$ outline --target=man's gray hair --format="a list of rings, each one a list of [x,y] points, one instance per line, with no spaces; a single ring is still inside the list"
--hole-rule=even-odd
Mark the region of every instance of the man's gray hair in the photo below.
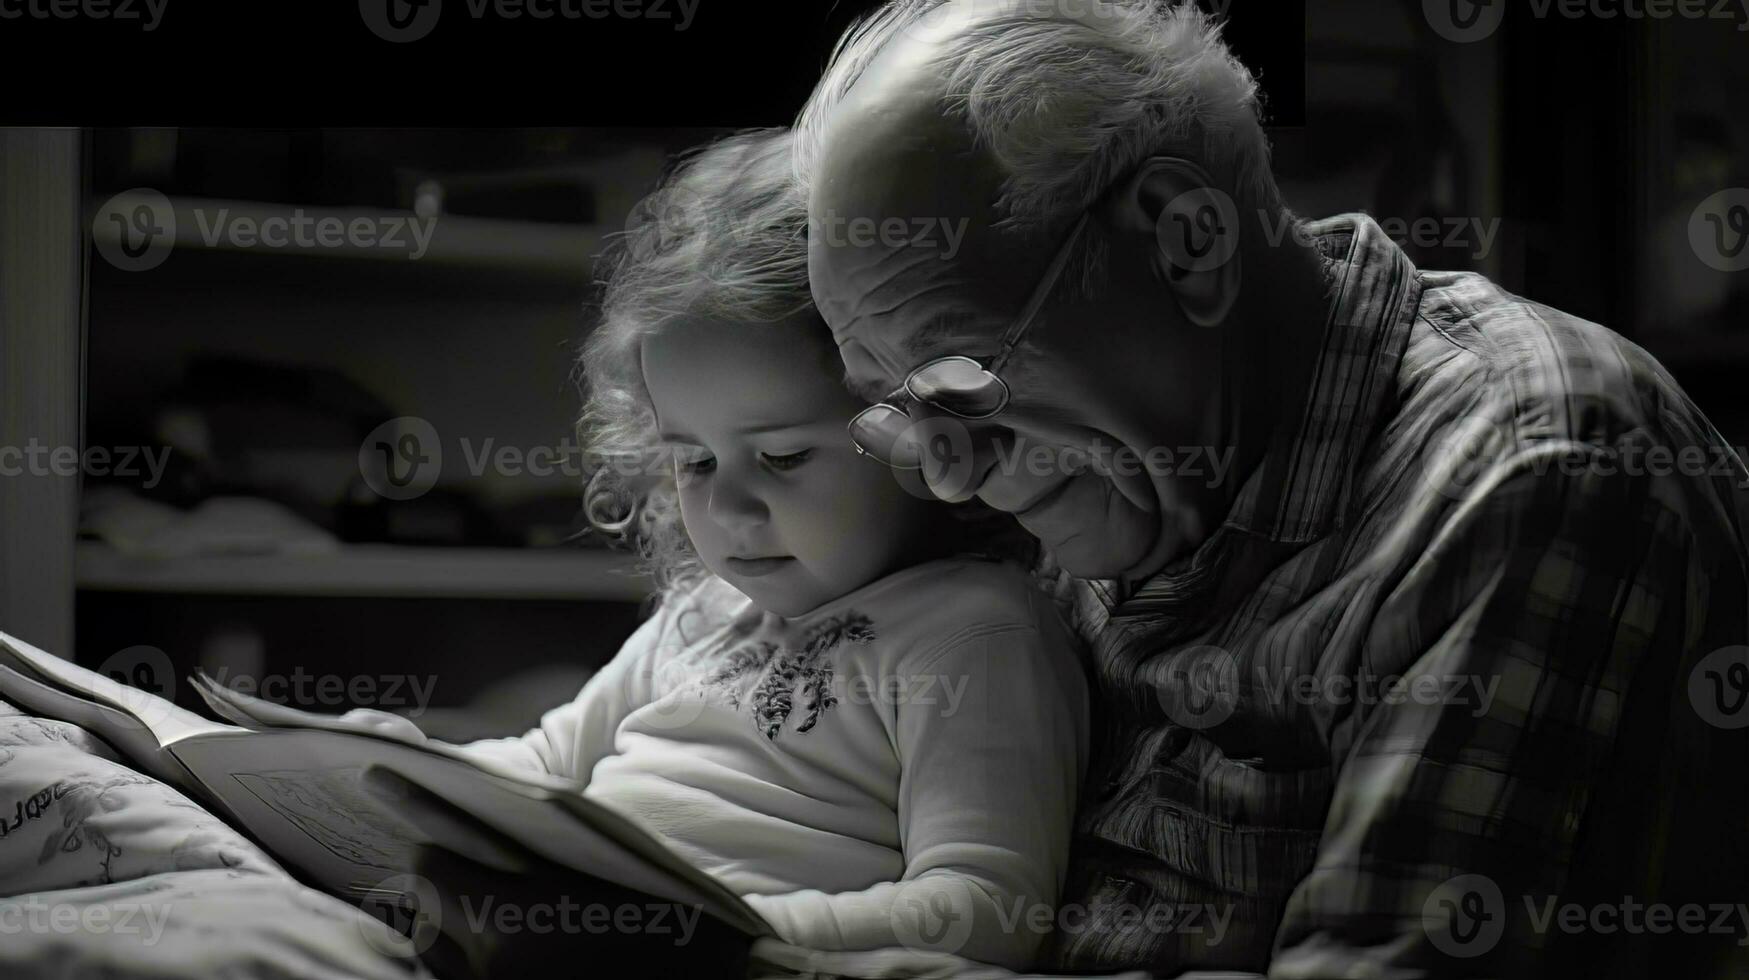
[[[933,32],[931,15],[950,7],[971,6],[988,10],[972,14],[972,26],[945,32],[936,62],[946,80],[946,111],[965,121],[977,143],[991,153],[1006,174],[997,206],[1001,226],[1016,229],[1064,226],[1150,155],[1178,155],[1199,163],[1242,210],[1275,217],[1284,210],[1271,168],[1256,79],[1233,55],[1221,37],[1220,23],[1193,4],[1150,0],[1011,0],[1007,2],[951,2],[947,0],[894,0],[848,30],[797,123],[794,150],[797,177],[808,187],[821,157],[825,121],[890,39],[913,33]]]

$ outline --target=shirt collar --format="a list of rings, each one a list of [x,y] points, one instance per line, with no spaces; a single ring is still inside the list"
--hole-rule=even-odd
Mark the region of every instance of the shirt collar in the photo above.
[[[1369,215],[1344,214],[1307,223],[1304,231],[1330,263],[1331,296],[1321,328],[1323,335],[1305,401],[1285,408],[1263,457],[1246,479],[1220,527],[1201,546],[1129,591],[1109,580],[1082,582],[1079,615],[1097,629],[1107,616],[1147,611],[1217,576],[1234,532],[1288,545],[1308,543],[1329,534],[1348,504],[1361,452],[1394,402],[1395,379],[1420,301],[1421,287],[1414,265]]]
[[[1247,479],[1223,523],[1228,527],[1282,543],[1304,544],[1329,534],[1350,499],[1360,454],[1394,399],[1395,381],[1422,292],[1413,263],[1369,215],[1349,213],[1308,223],[1305,231],[1331,263],[1331,298],[1322,328],[1323,337],[1305,403],[1287,407],[1260,464]]]

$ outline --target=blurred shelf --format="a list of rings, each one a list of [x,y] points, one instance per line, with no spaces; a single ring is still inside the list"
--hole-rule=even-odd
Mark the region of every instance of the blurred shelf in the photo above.
[[[606,551],[416,547],[392,545],[349,545],[330,555],[151,558],[125,556],[99,542],[79,542],[75,549],[76,588],[91,591],[225,595],[631,601],[643,599],[651,589],[649,578],[638,574],[633,556]]]
[[[609,229],[602,226],[499,219],[447,214],[424,220],[410,210],[288,204],[187,197],[170,198],[174,216],[174,248],[272,255],[288,255],[518,271],[584,278]],[[364,245],[345,240],[333,245],[315,242],[313,230],[302,244],[293,235],[277,246],[256,241],[240,245],[233,235],[215,233],[221,220],[228,226],[243,220],[258,230],[268,220],[316,222],[333,218],[345,229],[358,219],[375,229],[391,232],[404,246]],[[95,220],[101,210],[125,214],[152,203],[150,198],[125,191],[99,203],[86,222],[98,243],[120,244],[122,234],[113,221]],[[407,222],[434,220],[423,252],[416,260],[409,257],[418,245]]]

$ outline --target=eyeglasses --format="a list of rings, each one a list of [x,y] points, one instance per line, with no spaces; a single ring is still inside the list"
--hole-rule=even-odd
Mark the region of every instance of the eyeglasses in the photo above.
[[[896,469],[921,469],[924,448],[906,403],[919,403],[957,418],[974,421],[991,419],[1001,413],[1009,403],[1011,391],[1000,375],[1021,339],[1050,296],[1089,220],[1085,212],[1075,223],[1019,315],[1004,334],[998,351],[992,358],[981,359],[960,355],[945,356],[930,361],[911,371],[903,384],[877,403],[857,414],[847,426],[855,450]]]

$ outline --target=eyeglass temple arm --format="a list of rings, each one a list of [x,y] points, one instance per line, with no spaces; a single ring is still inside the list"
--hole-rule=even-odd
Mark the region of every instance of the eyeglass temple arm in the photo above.
[[[998,372],[1010,356],[1027,329],[1055,290],[1056,284],[1073,253],[1076,244],[1089,220],[1089,214],[1084,212],[1077,220],[1051,262],[1022,311],[1004,335],[998,353],[989,368],[993,372]]]

